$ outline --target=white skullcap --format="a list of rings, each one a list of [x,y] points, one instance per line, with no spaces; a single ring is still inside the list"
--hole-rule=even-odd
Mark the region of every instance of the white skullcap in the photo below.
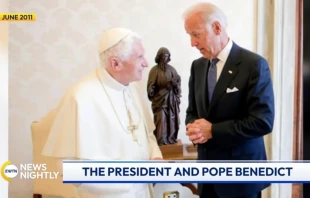
[[[103,32],[103,33],[101,36],[99,46],[99,54],[100,54],[110,48],[117,44],[120,40],[124,38],[132,32],[131,30],[123,28],[112,28]]]

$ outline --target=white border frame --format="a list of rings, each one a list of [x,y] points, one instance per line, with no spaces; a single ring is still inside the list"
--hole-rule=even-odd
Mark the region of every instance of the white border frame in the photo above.
[[[0,89],[1,91],[0,96],[1,100],[0,105],[0,168],[2,164],[8,160],[8,22],[0,22],[0,79]],[[8,196],[8,182],[0,177],[0,197],[7,198]],[[0,3],[0,12],[8,12],[8,0],[2,0]]]

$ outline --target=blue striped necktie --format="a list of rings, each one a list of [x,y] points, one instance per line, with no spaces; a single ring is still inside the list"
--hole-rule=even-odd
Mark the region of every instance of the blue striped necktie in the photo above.
[[[211,60],[211,63],[209,68],[208,77],[208,96],[209,102],[210,104],[211,100],[214,90],[217,80],[217,69],[216,65],[219,60],[220,59],[214,58],[216,59]]]

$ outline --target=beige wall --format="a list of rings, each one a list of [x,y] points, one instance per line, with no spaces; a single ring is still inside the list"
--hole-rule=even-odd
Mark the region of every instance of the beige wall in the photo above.
[[[86,73],[90,72],[98,65],[96,48],[98,37],[101,31],[109,27],[118,26],[129,28],[137,32],[143,37],[146,51],[146,56],[150,66],[154,66],[154,60],[157,50],[163,46],[167,47],[172,55],[171,65],[175,66],[182,79],[181,121],[184,123],[188,89],[187,85],[191,61],[200,56],[196,49],[190,47],[190,41],[183,28],[182,13],[186,7],[199,0],[180,0],[176,1],[158,0],[93,0],[34,0],[30,1],[20,0],[11,0],[9,6],[10,12],[31,12],[37,14],[37,21],[33,23],[10,23],[9,29],[10,33],[9,40],[9,153],[9,159],[15,164],[32,163],[32,146],[30,128],[31,122],[39,119],[57,104],[60,98],[71,85]],[[256,0],[213,0],[214,3],[223,9],[227,13],[231,38],[240,45],[251,50],[256,50]],[[10,198],[20,198],[31,197],[33,183],[29,180],[21,180],[15,179],[10,183]],[[183,123],[178,137],[184,142],[188,141],[185,135],[185,127]],[[144,94],[146,79],[141,82],[142,90],[141,94]],[[144,74],[147,78],[150,67]]]

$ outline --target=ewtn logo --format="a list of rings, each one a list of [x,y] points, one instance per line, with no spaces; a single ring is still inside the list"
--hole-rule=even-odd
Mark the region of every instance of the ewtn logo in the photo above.
[[[23,179],[57,179],[59,174],[59,172],[53,172],[47,171],[47,165],[45,164],[20,164],[20,168],[18,169],[16,165],[11,164],[11,161],[7,161],[2,165],[1,170],[1,177],[7,181],[10,181],[19,174],[20,178]]]
[[[18,168],[15,165],[11,164],[11,161],[8,161],[4,163],[1,167],[1,175],[4,180],[5,178],[5,180],[10,182],[12,179],[13,178],[17,176],[19,171],[18,172]]]

